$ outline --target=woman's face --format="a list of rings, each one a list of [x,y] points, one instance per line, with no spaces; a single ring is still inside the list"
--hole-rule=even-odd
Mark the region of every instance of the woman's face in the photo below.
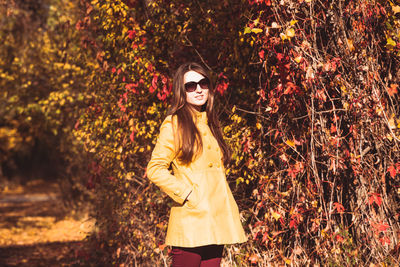
[[[197,72],[190,70],[184,74],[184,81],[186,93],[186,102],[191,105],[199,111],[203,105],[207,102],[209,95],[209,80],[201,74]]]

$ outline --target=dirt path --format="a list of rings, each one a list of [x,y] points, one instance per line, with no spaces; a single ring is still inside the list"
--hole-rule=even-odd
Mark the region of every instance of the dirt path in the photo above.
[[[11,190],[7,189],[0,193],[0,266],[81,266],[78,255],[84,245],[83,241],[86,236],[93,228],[94,222],[88,219],[87,215],[76,216],[72,213],[65,210],[60,199],[60,191],[56,184],[46,183],[40,180],[35,180],[22,187],[18,187]]]

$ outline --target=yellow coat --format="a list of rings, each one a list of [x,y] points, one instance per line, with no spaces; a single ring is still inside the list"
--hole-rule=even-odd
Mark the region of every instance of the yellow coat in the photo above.
[[[165,243],[168,245],[184,247],[194,247],[212,244],[229,244],[245,242],[247,238],[240,221],[238,208],[227,182],[222,161],[222,152],[207,123],[207,117],[205,112],[196,112],[195,122],[201,134],[203,143],[203,152],[188,165],[181,164],[177,159],[177,148],[175,135],[177,124],[176,115],[173,120],[171,115],[167,116],[161,126],[157,142],[147,167],[147,177],[175,201],[175,205],[171,208],[166,239]],[[167,169],[172,165],[173,174]]]

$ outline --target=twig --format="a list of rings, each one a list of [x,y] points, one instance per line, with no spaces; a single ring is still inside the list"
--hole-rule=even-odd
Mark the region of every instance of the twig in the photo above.
[[[208,70],[213,71],[211,67],[206,63],[204,59],[198,51],[194,46],[192,42],[190,41],[186,35],[184,36],[185,40],[189,43],[189,46],[193,48],[198,56],[199,56],[202,62],[208,69]]]

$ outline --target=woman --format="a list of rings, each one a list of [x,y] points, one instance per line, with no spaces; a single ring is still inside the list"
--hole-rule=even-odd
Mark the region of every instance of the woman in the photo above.
[[[225,177],[224,163],[228,162],[230,155],[229,150],[223,139],[214,107],[214,91],[207,72],[201,65],[194,63],[188,63],[180,66],[174,75],[172,104],[168,115],[161,126],[157,142],[147,167],[147,177],[158,186],[176,202],[171,209],[166,239],[166,244],[172,246],[172,266],[220,266],[224,244],[244,243],[247,239],[241,224],[237,206]],[[168,170],[171,165],[173,174]]]

